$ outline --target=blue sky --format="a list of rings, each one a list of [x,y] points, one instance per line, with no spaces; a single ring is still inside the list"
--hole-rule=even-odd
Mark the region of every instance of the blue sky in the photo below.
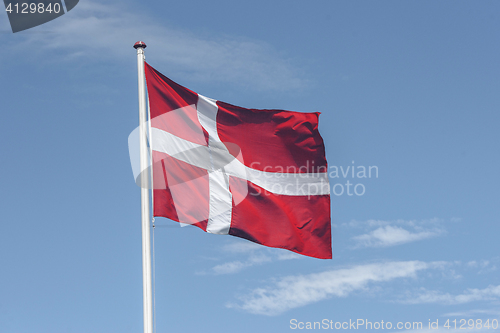
[[[362,178],[341,175],[330,179],[331,184],[363,184],[364,195],[332,195],[333,261],[297,256],[283,250],[266,248],[229,236],[209,235],[193,227],[180,228],[166,219],[158,219],[155,234],[157,332],[291,332],[290,319],[298,322],[366,320],[374,322],[439,322],[438,332],[453,331],[442,327],[446,320],[498,320],[500,316],[499,176],[500,40],[500,4],[495,1],[253,1],[242,4],[231,1],[81,1],[70,13],[41,26],[12,35],[6,14],[0,16],[2,121],[0,125],[2,184],[0,206],[0,332],[140,332],[142,328],[142,280],[139,188],[135,185],[128,155],[127,138],[138,122],[136,55],[132,46],[138,39],[147,42],[146,61],[173,80],[201,94],[239,106],[321,112],[320,125],[330,167],[377,166],[378,177]]]

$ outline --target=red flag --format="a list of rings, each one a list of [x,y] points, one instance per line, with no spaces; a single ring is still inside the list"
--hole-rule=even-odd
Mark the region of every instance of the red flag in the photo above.
[[[183,223],[193,224],[207,232],[237,236],[266,246],[287,249],[300,254],[325,259],[332,258],[331,241],[330,198],[324,144],[318,130],[318,113],[305,113],[277,110],[246,109],[202,96],[170,80],[146,63],[145,67],[151,118],[151,145],[153,153],[153,214]]]

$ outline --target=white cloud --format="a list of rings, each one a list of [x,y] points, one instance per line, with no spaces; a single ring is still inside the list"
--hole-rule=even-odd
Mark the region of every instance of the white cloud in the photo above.
[[[406,330],[397,331],[397,332],[414,333],[463,333],[465,329],[462,329],[446,328],[442,326],[446,323],[444,322],[442,323],[439,319],[438,324],[439,322],[439,327],[435,329],[436,328],[428,328],[428,322],[423,324],[427,324],[424,329]],[[466,332],[474,333],[475,332],[484,332],[484,329],[474,328],[470,329],[468,326]],[[450,327],[454,327],[452,322]],[[459,325],[456,326],[459,327]]]
[[[406,220],[400,219],[392,221],[380,220],[371,219],[366,221],[359,221],[353,220],[349,222],[340,224],[342,227],[357,228],[365,228],[363,229],[369,228],[380,227],[390,225],[396,225],[414,227],[419,228],[417,227],[427,226],[436,227],[442,225],[445,221],[439,218],[430,218],[432,219],[418,220]]]
[[[236,253],[247,253],[255,251],[262,249],[262,245],[248,241],[235,241],[237,242],[232,242],[223,246],[222,250],[225,252]]]
[[[497,257],[490,260],[483,260],[477,261],[475,260],[467,262],[466,265],[467,267],[475,269],[479,269],[477,274],[486,274],[497,270],[496,262],[497,263],[498,263],[498,259]]]
[[[263,255],[252,255],[245,261],[234,261],[214,266],[211,270],[212,273],[216,275],[225,274],[231,274],[236,273],[240,271],[245,268],[261,264],[272,261],[270,257]]]
[[[277,260],[286,260],[301,259],[305,257],[296,253],[284,250],[277,253]]]
[[[252,242],[244,241],[234,241],[224,245],[221,249],[225,255],[247,255],[246,259],[242,260],[235,260],[216,265],[207,271],[198,272],[195,274],[202,275],[211,274],[215,275],[230,274],[235,274],[247,268],[274,261],[272,257],[262,253],[263,249],[263,246]]]
[[[146,56],[151,64],[167,74],[179,74],[187,76],[192,80],[216,82],[227,82],[259,89],[269,89],[284,90],[302,88],[305,82],[297,76],[295,68],[272,46],[260,41],[237,36],[223,36],[215,35],[201,38],[188,31],[170,27],[157,21],[136,9],[125,10],[126,6],[120,2],[112,5],[102,4],[92,1],[79,2],[78,8],[51,22],[37,28],[30,29],[29,32],[46,31],[50,28],[50,33],[18,33],[25,38],[25,43],[17,44],[12,48],[25,54],[27,50],[38,50],[45,53],[41,59],[49,59],[46,52],[53,50],[53,59],[77,61],[97,59],[116,62],[125,61],[135,67],[135,55],[131,45],[138,40],[147,42]]]
[[[478,261],[475,260],[467,262],[467,266],[474,268],[478,267],[483,268],[485,268],[490,265],[490,261],[488,260],[482,260]]]
[[[482,315],[480,316],[487,315],[500,316],[500,310],[498,309],[474,309],[476,310],[471,310],[458,312],[454,312],[443,314],[442,317],[474,317],[478,315]]]
[[[491,285],[483,289],[467,289],[462,294],[454,295],[447,293],[443,293],[439,291],[434,291],[422,289],[424,291],[417,295],[409,298],[402,303],[411,304],[434,303],[440,303],[450,305],[462,304],[477,301],[481,301],[498,300],[500,297],[500,285],[496,286]]]
[[[366,234],[365,234],[351,238],[356,242],[356,247],[384,247],[397,245],[416,241],[440,235],[442,231],[438,229],[416,232],[412,232],[400,227],[387,225],[388,226],[380,227]]]
[[[418,261],[406,261],[402,262],[391,262],[360,265],[342,269],[338,269],[315,274],[292,276],[282,278],[268,287],[254,289],[251,293],[241,298],[241,304],[228,304],[227,307],[238,308],[251,313],[269,315],[277,315],[290,309],[299,307],[333,297],[345,297],[356,291],[366,289],[370,283],[390,281],[399,278],[415,278],[418,271],[440,266],[440,264],[430,264]]]
[[[244,268],[249,266],[249,264],[248,263],[244,263],[240,261],[234,261],[232,262],[228,262],[223,264],[217,265],[212,268],[213,273],[217,275],[222,274],[230,274],[235,273],[240,271]]]
[[[352,229],[362,229],[365,233],[351,238],[355,243],[353,248],[376,247],[388,247],[421,240],[441,235],[446,232],[442,225],[444,221],[437,218],[417,221],[415,220],[404,220],[388,221],[380,220],[352,221],[342,224],[341,227]]]
[[[472,261],[467,262],[467,266],[472,267],[474,268],[478,266],[478,265],[477,261],[474,260]]]
[[[234,241],[223,246],[221,251],[227,255],[247,255],[246,260],[235,260],[216,265],[207,272],[207,271],[198,272],[199,275],[212,274],[216,275],[227,274],[233,274],[238,273],[246,268],[276,261],[299,259],[303,258],[303,256],[286,250],[280,249],[269,248],[262,246],[262,245],[247,241]]]

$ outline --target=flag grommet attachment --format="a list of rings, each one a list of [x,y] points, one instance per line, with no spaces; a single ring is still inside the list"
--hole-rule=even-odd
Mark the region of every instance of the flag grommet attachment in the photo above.
[[[145,48],[147,47],[145,43],[141,41],[139,41],[135,43],[134,46],[135,49],[140,48],[146,49]]]

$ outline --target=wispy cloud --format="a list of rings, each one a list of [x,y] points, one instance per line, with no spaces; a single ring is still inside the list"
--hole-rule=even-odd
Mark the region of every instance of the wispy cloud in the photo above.
[[[247,295],[240,297],[240,303],[227,304],[231,308],[238,308],[251,313],[267,315],[277,315],[288,310],[333,297],[345,297],[356,291],[366,289],[370,283],[385,282],[400,278],[416,278],[417,272],[442,265],[438,263],[427,263],[419,261],[403,261],[401,262],[391,262],[360,265],[347,268],[306,275],[289,276],[282,278],[266,287],[254,289]]]
[[[365,234],[351,238],[356,242],[356,247],[385,247],[403,244],[437,236],[443,233],[441,230],[437,229],[418,232],[412,232],[401,227],[388,225],[384,227],[380,227],[366,234]]]
[[[389,225],[396,225],[414,227],[416,228],[424,226],[431,226],[442,225],[446,221],[439,218],[430,218],[432,219],[416,220],[405,220],[401,219],[389,221],[385,220],[377,220],[373,219],[362,221],[353,220],[349,222],[340,224],[342,227],[357,228],[374,228],[381,227]],[[455,218],[450,220],[452,222],[458,222],[461,220]]]
[[[475,269],[479,269],[478,274],[483,274],[488,273],[494,271],[498,270],[497,269],[496,263],[498,263],[498,259],[500,258],[496,257],[491,260],[483,260],[475,261],[477,260],[467,262],[467,267]]]
[[[388,247],[417,241],[441,235],[445,233],[445,229],[442,225],[443,221],[439,219],[432,219],[430,220],[415,221],[399,220],[395,221],[369,220],[364,222],[354,221],[342,224],[342,227],[362,229],[365,233],[351,238],[355,244],[352,248],[379,247]]]
[[[50,29],[52,33],[36,34],[24,33],[25,43],[14,45],[13,50],[26,53],[26,49],[48,52],[53,51],[54,57],[65,61],[91,61],[95,59],[113,61],[125,61],[129,63],[134,56],[132,46],[135,41],[142,40],[148,43],[147,56],[151,64],[168,73],[186,75],[192,80],[216,82],[228,82],[257,89],[270,89],[285,90],[302,88],[305,81],[298,76],[296,68],[271,45],[259,40],[253,40],[240,36],[223,36],[217,35],[198,37],[190,31],[171,27],[164,23],[158,22],[140,9],[133,9],[120,2],[113,4],[101,4],[94,1],[85,1],[80,3],[76,9],[58,19],[32,30],[41,29]]]
[[[234,274],[251,267],[273,262],[278,261],[297,259],[301,259],[303,256],[281,249],[276,249],[264,247],[261,245],[247,241],[233,241],[230,243],[226,244],[221,248],[221,252],[227,256],[236,255],[240,257],[243,255],[247,258],[230,261],[220,264],[214,266],[207,271],[196,272],[199,275],[211,274],[215,275],[228,274]]]
[[[251,253],[259,250],[262,249],[262,245],[248,241],[233,241],[233,242],[226,244],[222,247],[222,251],[224,252],[235,253]]]
[[[290,260],[301,259],[305,258],[303,256],[293,252],[283,251],[281,251],[277,253],[277,260]]]
[[[228,262],[214,266],[211,270],[211,272],[217,275],[224,274],[231,274],[239,272],[245,268],[273,261],[270,257],[263,255],[251,255],[247,260],[243,261],[234,261]]]
[[[442,317],[474,317],[478,315],[482,315],[480,316],[487,315],[495,316],[499,317],[500,315],[500,309],[473,309],[473,310],[454,312],[447,313],[442,315]]]
[[[439,291],[434,291],[422,289],[420,293],[414,296],[411,296],[402,302],[404,303],[411,304],[434,303],[438,303],[450,305],[462,304],[477,301],[485,301],[498,300],[500,297],[500,285],[495,286],[491,285],[483,289],[472,289],[472,288],[465,290],[462,294],[454,295],[447,293],[443,293]]]
[[[408,330],[404,330],[398,331],[396,332],[415,333],[463,333],[465,329],[461,329],[447,328],[443,327],[444,323],[441,323],[441,321],[439,321],[439,327],[437,328],[430,328],[426,327],[422,329]],[[476,328],[471,328],[467,327],[467,332],[473,333],[476,332],[484,332],[484,329]],[[451,325],[453,328],[453,323]]]

